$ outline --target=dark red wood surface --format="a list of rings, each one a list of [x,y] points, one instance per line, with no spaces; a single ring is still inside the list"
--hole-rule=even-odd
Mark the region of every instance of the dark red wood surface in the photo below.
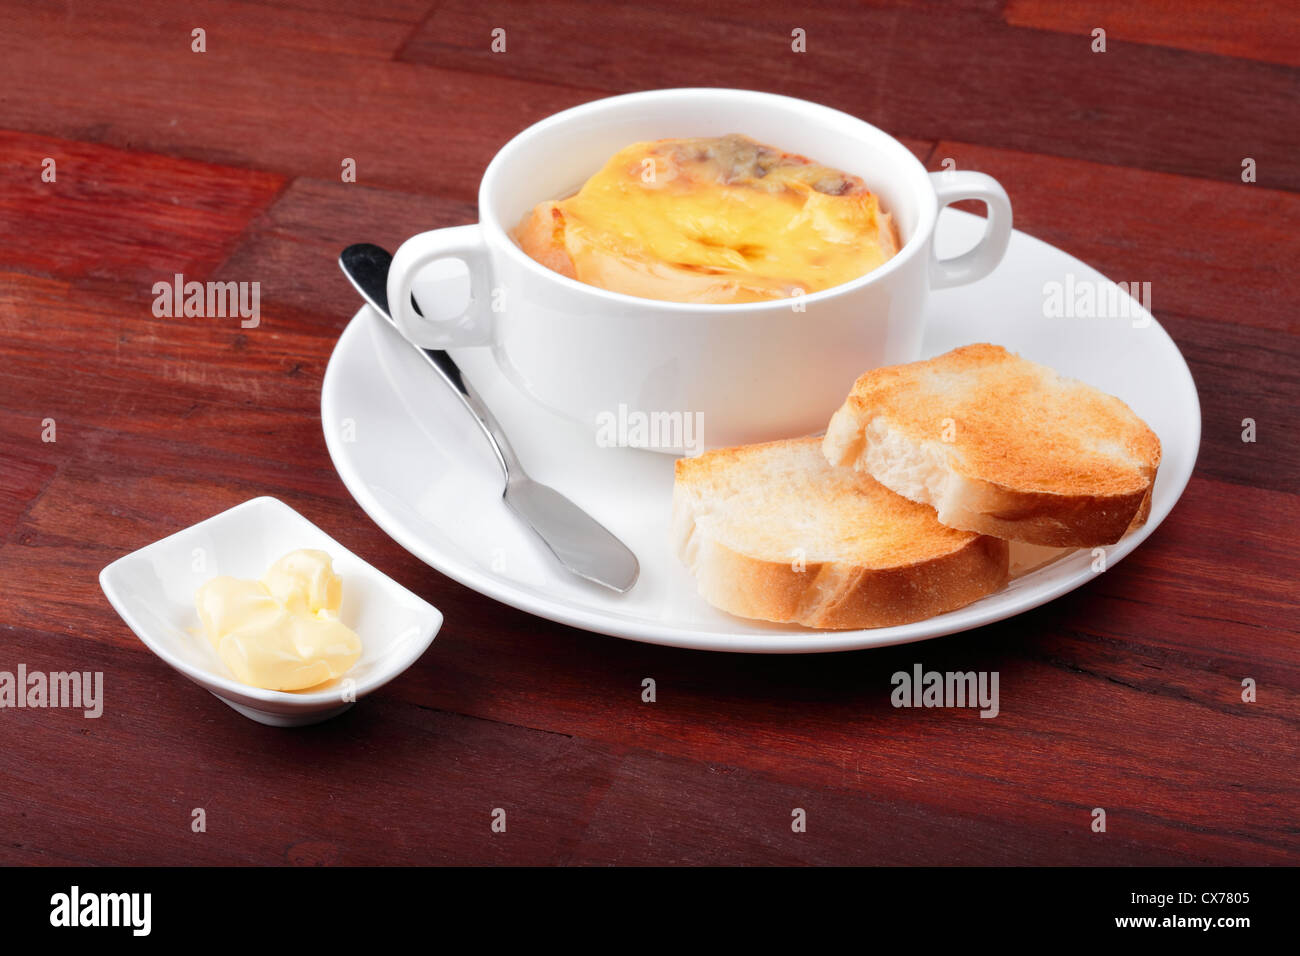
[[[411,0],[171,3],[165,0],[41,3],[2,0],[0,21],[0,670],[103,670],[106,712],[96,721],[62,710],[0,710],[0,863],[1270,863],[1300,863],[1300,645],[1297,625],[1300,357],[1296,265],[1300,258],[1300,37],[1293,3],[1039,2],[727,4]],[[937,170],[944,159],[994,174],[1009,189],[1019,226],[1123,280],[1152,282],[1154,310],[1186,355],[1201,396],[1205,431],[1197,471],[1174,513],[1136,553],[1086,587],[1014,620],[922,645],[834,656],[746,657],[656,648],[580,632],[498,605],[427,568],[383,535],[353,502],[328,461],[318,419],[322,370],[357,301],[333,260],[353,240],[395,245],[419,229],[474,221],[476,181],[491,155],[517,130],[559,109],[613,92],[679,85],[730,85],[786,92],[845,109],[896,133]],[[293,732],[254,725],[173,672],[130,633],[102,597],[96,573],[117,556],[261,493],[280,497],[447,615],[436,645],[403,676],[334,722]],[[993,721],[966,710],[894,710],[888,677],[918,661],[935,670],[998,670],[1003,712]],[[174,275],[261,282],[262,326],[246,331],[230,320],[154,318],[151,286]],[[493,28],[507,30],[507,53],[489,52]],[[356,159],[358,182],[340,182],[342,158]],[[807,30],[807,53],[790,51],[791,29]],[[658,702],[641,703],[642,678],[657,681]],[[1093,28],[1108,29],[1107,52],[1091,52]],[[1258,442],[1241,442],[1242,419],[1257,420]],[[490,830],[494,807],[508,811],[507,833]],[[794,807],[808,811],[807,833],[791,832]],[[1091,831],[1092,808],[1107,809],[1107,832]],[[207,30],[207,53],[191,52],[193,28]],[[207,833],[191,832],[193,808],[206,809]],[[41,182],[43,158],[57,160],[57,182]],[[1256,159],[1257,182],[1241,182],[1243,158]],[[1258,700],[1241,701],[1245,677],[1258,682]],[[45,418],[57,421],[57,442],[40,440]]]

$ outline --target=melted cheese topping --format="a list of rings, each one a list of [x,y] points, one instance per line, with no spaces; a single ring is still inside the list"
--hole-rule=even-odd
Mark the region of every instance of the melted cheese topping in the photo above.
[[[754,302],[819,291],[855,279],[881,265],[899,250],[891,219],[860,179],[736,135],[713,139],[679,139],[637,143],[620,151],[571,198],[539,204],[513,234],[525,252],[545,266],[583,282],[617,292],[661,300],[708,303]]]

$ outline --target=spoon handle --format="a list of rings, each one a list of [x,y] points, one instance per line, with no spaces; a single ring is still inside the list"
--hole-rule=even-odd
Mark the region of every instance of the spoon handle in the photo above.
[[[611,532],[562,494],[527,477],[497,420],[465,380],[459,368],[446,351],[421,348],[414,345],[455,392],[483,430],[496,455],[506,479],[503,500],[544,542],[560,564],[576,575],[621,593],[631,589],[639,575],[639,564],[634,553]],[[369,244],[356,244],[345,249],[338,260],[343,271],[370,306],[392,323],[386,289],[391,257],[383,248]]]
[[[519,462],[503,430],[493,414],[469,386],[456,363],[446,351],[417,347],[422,355],[450,386],[477,421],[492,447],[506,479],[510,480],[512,470],[520,471]],[[387,278],[392,257],[386,250],[373,244],[361,243],[349,246],[340,254],[339,263],[342,270],[367,303],[394,326],[387,298]],[[412,296],[413,306],[418,314],[419,308]]]

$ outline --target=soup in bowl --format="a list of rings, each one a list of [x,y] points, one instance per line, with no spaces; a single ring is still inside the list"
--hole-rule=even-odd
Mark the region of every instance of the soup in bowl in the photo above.
[[[426,348],[484,347],[514,384],[546,408],[592,428],[594,441],[610,416],[688,416],[702,425],[702,447],[747,443],[820,430],[857,376],[870,368],[919,359],[925,302],[930,291],[977,280],[998,265],[1012,230],[1010,202],[995,179],[969,170],[929,174],[907,147],[876,127],[846,113],[794,98],[745,90],[679,88],[606,98],[561,112],[526,129],[505,145],[487,167],[479,191],[479,222],[415,235],[400,247],[389,272],[388,297],[396,323],[409,340]],[[803,241],[820,233],[789,218],[790,237],[762,224],[781,211],[767,202],[733,218],[720,213],[695,231],[671,225],[687,206],[655,208],[653,197],[633,196],[627,209],[593,216],[597,230],[569,233],[578,212],[590,214],[589,204],[572,202],[629,148],[632,165],[604,183],[639,189],[642,171],[708,179],[726,166],[741,174],[738,181],[697,196],[703,206],[721,210],[726,194],[760,189],[764,164],[780,186],[774,201],[801,199],[808,215],[828,224],[856,224],[859,249],[824,249],[825,261]],[[965,199],[983,200],[990,213],[985,233],[975,247],[953,259],[937,260],[932,250],[936,220],[943,205]],[[461,260],[469,276],[469,296],[449,310],[444,303],[423,302],[423,316],[410,306],[411,287],[422,269],[444,260]],[[561,235],[544,228],[558,207],[565,219]],[[619,258],[639,244],[662,258]],[[685,447],[661,441],[654,450],[681,454]],[[711,141],[714,155],[698,155],[700,141]],[[855,210],[834,201],[859,196]],[[656,268],[666,272],[664,283],[650,283]]]

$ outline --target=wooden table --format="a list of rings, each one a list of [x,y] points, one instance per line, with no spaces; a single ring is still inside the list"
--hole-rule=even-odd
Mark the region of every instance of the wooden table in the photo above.
[[[1300,367],[1295,274],[1300,255],[1300,41],[1293,4],[1234,1],[1158,5],[972,0],[930,8],[911,2],[734,5],[434,0],[48,3],[0,2],[0,669],[104,671],[105,714],[94,721],[65,710],[0,710],[0,863],[1298,863],[1300,652],[1296,625]],[[986,170],[1007,186],[1019,226],[1121,280],[1151,281],[1153,309],[1186,355],[1200,392],[1205,430],[1196,472],[1179,506],[1139,551],[1091,584],[1017,619],[923,645],[831,656],[747,657],[664,649],[593,635],[530,617],[469,591],[409,556],[362,513],[333,472],[318,423],[321,374],[357,299],[334,266],[340,247],[362,239],[393,247],[419,229],[474,221],[477,178],[508,137],[551,112],[614,92],[679,85],[724,85],[786,92],[850,111],[900,136],[931,166]],[[438,641],[408,673],[338,720],[294,733],[252,724],[172,671],[133,636],[102,597],[96,573],[120,555],[253,496],[276,495],[446,613]],[[1004,707],[995,721],[966,710],[893,710],[888,675],[918,660],[934,670],[999,670]],[[154,317],[152,285],[173,278],[261,282],[261,322]],[[641,703],[642,678],[657,680],[658,703]],[[791,832],[792,808],[807,810],[807,833]],[[506,808],[508,832],[492,833],[490,813]],[[1094,807],[1107,809],[1106,833],[1091,831]],[[496,27],[506,29],[506,53],[489,49]],[[1243,678],[1257,682],[1257,700],[1242,702]],[[1244,418],[1256,421],[1257,442],[1242,442]],[[207,832],[192,832],[192,810],[202,807]],[[792,51],[792,30],[805,30],[806,53]]]

